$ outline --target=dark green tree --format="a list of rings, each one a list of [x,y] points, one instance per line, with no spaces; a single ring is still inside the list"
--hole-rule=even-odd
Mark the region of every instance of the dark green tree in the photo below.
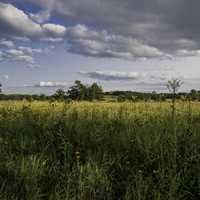
[[[73,100],[98,100],[102,99],[103,95],[103,91],[101,85],[100,87],[97,83],[93,83],[91,86],[85,85],[80,81],[78,80],[76,80],[73,86],[70,87],[67,93],[68,98],[72,99]]]
[[[89,92],[89,100],[101,100],[103,97],[103,91],[102,87],[97,84],[98,83],[94,83],[88,88]]]
[[[194,89],[193,88],[190,92],[190,94],[189,94],[192,100],[197,100],[198,98],[198,91]]]
[[[75,100],[85,100],[87,96],[87,87],[80,82],[82,81],[76,80],[73,86],[71,86],[67,92],[67,95],[70,99]]]
[[[66,92],[62,89],[58,89],[54,95],[52,96],[57,100],[64,100],[66,97]]]

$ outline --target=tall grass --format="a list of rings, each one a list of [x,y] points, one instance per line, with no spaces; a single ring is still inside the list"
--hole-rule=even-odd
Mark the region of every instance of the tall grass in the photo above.
[[[30,103],[24,102],[0,102],[0,199],[5,200],[41,200],[45,199],[56,200],[122,200],[177,200],[198,198],[200,186],[200,103],[194,102],[176,102],[176,124],[172,120],[170,103],[141,102],[137,103],[72,103],[68,104],[62,103],[34,102]],[[174,145],[174,127],[176,131],[176,149]]]

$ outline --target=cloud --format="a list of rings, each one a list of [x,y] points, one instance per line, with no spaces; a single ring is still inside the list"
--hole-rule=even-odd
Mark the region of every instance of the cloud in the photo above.
[[[2,47],[5,48],[3,47],[8,48],[13,48],[15,46],[14,42],[9,40],[3,39],[1,40],[0,41],[0,48]]]
[[[44,31],[46,34],[47,35],[50,37],[55,38],[59,38],[64,37],[66,32],[66,28],[65,27],[61,25],[51,24],[45,24],[41,27],[45,30]]]
[[[153,84],[158,82],[166,85],[167,81],[172,79],[177,78],[182,80],[186,78],[186,77],[181,76],[180,74],[174,71],[169,70],[167,71],[161,71],[163,70],[157,71],[138,72],[134,72],[116,71],[99,71],[101,70],[97,71],[89,72],[80,71],[79,74],[93,79],[107,81],[133,81],[139,83],[143,83],[143,82]]]
[[[109,81],[114,80],[114,81],[119,80],[138,80],[140,78],[140,74],[137,72],[126,72],[110,71],[96,71],[94,72],[79,72],[80,74],[88,77],[93,79]]]
[[[0,34],[12,36],[17,37],[24,37],[36,39],[47,38],[52,38],[63,37],[65,32],[65,27],[60,25],[54,24],[42,24],[42,25],[35,22],[23,11],[15,7],[11,4],[0,3],[0,28],[1,26]]]
[[[40,25],[34,22],[21,10],[17,8],[10,4],[8,4],[0,3],[0,19],[1,33],[15,34],[16,35],[22,36],[22,35],[30,37],[42,35],[42,29]]]
[[[22,50],[14,49],[10,49],[8,50],[7,50],[4,52],[2,57],[4,58],[2,59],[13,61],[24,62],[33,63],[33,57],[29,55],[28,55],[24,52]]]
[[[84,4],[79,0],[54,0],[49,13],[55,12],[57,16],[61,15],[62,19],[66,19],[73,24],[84,24],[89,25],[92,27],[97,27],[99,33],[102,30],[106,30],[113,35],[119,35],[124,38],[131,38],[156,49],[165,54],[171,54],[178,57],[177,51],[187,50],[185,51],[194,51],[192,55],[197,56],[194,52],[200,50],[200,20],[199,22],[200,14],[199,9],[200,5],[200,1],[192,1],[192,3],[187,0],[175,0],[171,1],[167,0],[154,0],[153,2],[148,0],[123,0],[125,1],[117,0],[84,0]],[[26,0],[26,2],[30,2],[39,5],[42,9],[47,10],[50,0]],[[86,52],[86,54],[95,55],[95,51],[91,53],[90,47]],[[88,46],[93,45],[97,46],[91,38],[92,43],[88,41]],[[188,53],[183,56],[186,56],[190,53]]]
[[[46,21],[50,18],[50,13],[49,12],[45,10],[46,11],[42,11],[39,13],[34,14],[32,13],[29,14],[31,19],[36,22],[41,24],[42,23]]]
[[[9,76],[5,74],[0,76],[2,77],[1,78],[5,80],[8,80],[9,78]]]
[[[50,42],[58,42],[68,40],[68,51],[72,53],[79,54],[86,56],[115,58],[124,59],[150,59],[154,58],[163,59],[167,59],[179,56],[199,56],[200,46],[200,41],[199,37],[200,31],[200,23],[198,19],[200,15],[197,9],[200,4],[197,0],[192,4],[185,0],[164,1],[158,0],[151,2],[147,0],[98,0],[94,1],[90,0],[84,0],[84,4],[79,0],[25,0],[15,0],[16,4],[19,2],[26,5],[30,2],[39,6],[41,10],[35,13],[30,13],[23,11],[16,7],[8,3],[0,3],[0,37],[6,34],[15,37],[23,37],[36,40]],[[58,24],[50,23],[51,18],[56,16],[56,19],[62,18],[63,21],[67,20],[68,24],[75,24],[74,26],[68,27]],[[188,8],[190,8],[193,14],[188,14]]]
[[[55,0],[48,0],[48,3],[46,3],[43,10],[42,10],[38,13],[32,14],[34,13],[30,13],[30,17],[35,21],[38,23],[44,23],[44,22],[49,20],[51,16],[51,12],[53,11],[55,3]]]
[[[21,46],[19,47],[18,48],[18,49],[23,51],[25,55],[26,54],[31,56],[35,53],[40,53],[43,51],[40,49],[36,49],[28,47]]]
[[[0,53],[0,58],[1,62],[4,61],[8,61],[21,62],[26,63],[31,66],[35,66],[36,65],[35,61],[33,57],[35,53],[41,53],[42,50],[40,49],[33,49],[29,47],[25,47],[21,46],[21,47],[14,48],[12,49],[8,49]]]
[[[92,30],[87,27],[83,25],[77,25],[67,29],[68,42],[71,46],[68,50],[73,53],[83,54],[83,55],[99,57],[104,57],[123,58],[127,59],[144,58],[166,58],[171,56],[164,53],[158,49],[154,47],[139,41],[130,37],[125,37],[118,35],[108,34],[108,32],[104,30],[99,32]]]
[[[48,82],[44,81],[40,81],[42,82],[38,82],[40,83],[35,85],[37,87],[65,87],[69,85],[67,82],[58,82],[46,81]]]
[[[180,49],[182,50],[177,50],[176,53],[176,55],[185,57],[200,56],[200,49],[198,50],[194,50]]]

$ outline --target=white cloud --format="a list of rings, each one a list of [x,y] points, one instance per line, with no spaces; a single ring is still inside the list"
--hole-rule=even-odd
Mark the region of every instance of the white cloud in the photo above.
[[[115,71],[102,71],[98,70],[100,71],[88,72],[79,72],[81,75],[86,76],[93,79],[108,81],[132,81],[140,83],[143,82],[154,84],[160,82],[158,83],[166,84],[168,80],[170,80],[174,78],[182,79],[186,79],[178,73],[174,71],[168,70],[170,71],[161,71],[163,70],[157,71],[139,72],[135,72]]]
[[[43,10],[38,13],[35,14],[31,13],[30,16],[32,19],[38,23],[45,23],[43,22],[48,21],[51,16],[51,13],[54,8],[56,2],[54,1],[56,0],[48,0],[48,2],[46,2],[46,3]]]
[[[64,37],[66,32],[66,28],[64,26],[56,24],[45,24],[42,26],[44,30],[45,33],[47,33],[45,34],[54,38],[59,38]]]
[[[109,57],[129,59],[144,58],[168,58],[171,56],[164,53],[160,50],[154,47],[137,40],[130,37],[125,37],[118,35],[109,34],[105,31],[101,31],[99,32],[92,30],[87,27],[83,25],[77,25],[67,29],[67,33],[68,41],[71,46],[68,50],[72,52],[90,56],[103,57]]]
[[[0,23],[3,28],[4,29],[0,31],[6,31],[4,32],[12,33],[12,31],[17,35],[25,35],[30,37],[42,35],[42,29],[40,25],[34,22],[21,10],[17,8],[10,4],[8,4],[0,3]]]
[[[69,85],[67,82],[59,82],[45,81],[40,81],[42,82],[38,82],[40,83],[35,85],[37,87],[65,87]]]
[[[50,13],[47,11],[42,11],[42,12],[34,14],[32,12],[30,15],[31,19],[33,19],[33,21],[34,21],[41,24],[42,23],[46,21],[50,18]]]
[[[51,38],[42,38],[41,41],[50,42],[55,43],[63,41],[63,38],[53,38],[49,37]]]
[[[33,63],[34,61],[33,57],[32,56],[27,54],[21,50],[15,49],[11,49],[6,51],[5,51],[3,55],[3,57],[7,60],[21,62]]]
[[[21,46],[19,47],[18,48],[18,49],[23,51],[25,54],[33,56],[32,55],[35,53],[40,53],[43,51],[40,49],[36,49],[28,47]]]
[[[0,41],[0,47],[13,48],[15,46],[14,42],[9,40],[3,39],[1,40]]]
[[[27,65],[35,66],[36,64],[33,56],[34,56],[35,53],[40,53],[43,51],[40,49],[33,49],[29,47],[25,47],[21,46],[13,49],[9,49],[2,52],[1,51],[0,57],[1,61],[8,61],[23,62],[29,64]]]
[[[181,49],[176,51],[176,55],[181,56],[187,56],[185,57],[192,56],[200,56],[200,49],[194,50]]]
[[[66,29],[64,26],[55,24],[43,24],[41,25],[36,22],[35,22],[23,11],[15,7],[11,4],[0,3],[0,24],[1,28],[0,33],[2,33],[17,37],[39,38],[39,39],[44,38],[55,38],[59,37],[59,38],[64,36]]]
[[[5,74],[1,76],[3,78],[1,79],[8,80],[9,78],[9,76]]]
[[[31,42],[31,39],[27,38],[29,37],[16,36],[12,36],[13,39],[21,42],[27,43]]]

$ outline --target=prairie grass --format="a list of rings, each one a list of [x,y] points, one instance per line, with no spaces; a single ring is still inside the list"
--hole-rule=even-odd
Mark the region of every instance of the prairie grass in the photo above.
[[[0,199],[5,200],[85,200],[165,200],[199,199],[200,193],[200,102],[176,102],[175,120],[172,115],[171,102],[104,103],[100,102],[89,103],[85,102],[77,102],[68,104],[56,102],[52,103],[46,102],[25,102],[6,101],[0,103]],[[176,134],[176,143],[174,136],[174,129]]]

